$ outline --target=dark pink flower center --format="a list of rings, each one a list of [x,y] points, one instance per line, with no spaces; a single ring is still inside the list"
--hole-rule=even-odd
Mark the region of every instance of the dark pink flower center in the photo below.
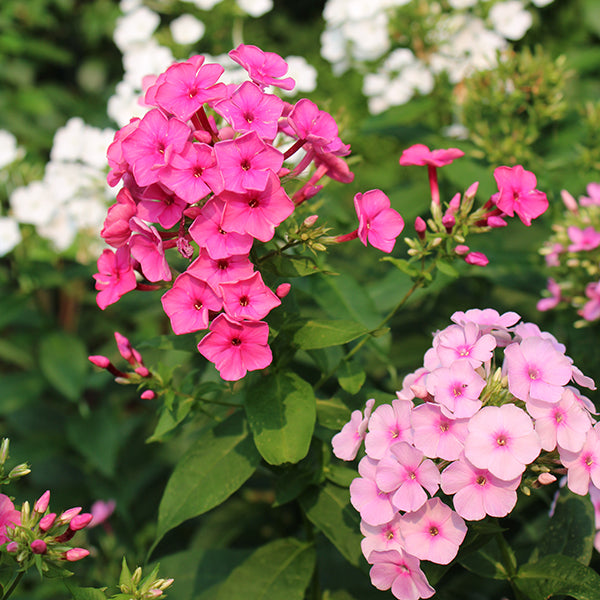
[[[244,171],[248,171],[251,167],[250,161],[246,159],[244,160],[243,160],[240,166]]]
[[[534,381],[538,379],[540,375],[538,369],[534,367],[529,367],[528,371],[528,375],[530,379]]]
[[[197,178],[201,177],[201,176],[203,172],[203,168],[199,166],[195,166],[193,170],[193,176]]]
[[[476,482],[477,484],[481,486],[485,486],[486,482],[486,478],[482,475],[481,475],[477,477]]]
[[[251,208],[256,208],[259,204],[258,199],[254,198],[251,198],[248,202],[248,206]]]
[[[242,341],[237,337],[236,337],[232,339],[231,342],[233,346],[237,346],[241,345]]]
[[[449,423],[446,421],[441,421],[439,427],[440,431],[445,433],[446,432],[449,430]]]
[[[433,526],[432,525],[429,529],[429,534],[433,537],[439,535],[439,531],[437,527]]]
[[[239,302],[240,306],[244,306],[242,307],[248,306],[250,302],[248,296],[246,295],[244,295],[240,297]]]
[[[226,270],[228,267],[228,261],[222,259],[217,262],[217,265],[220,270]]]
[[[196,310],[201,310],[203,306],[202,302],[199,300],[197,300],[193,305]]]
[[[506,444],[506,436],[503,434],[499,434],[496,440],[498,446],[505,446]]]

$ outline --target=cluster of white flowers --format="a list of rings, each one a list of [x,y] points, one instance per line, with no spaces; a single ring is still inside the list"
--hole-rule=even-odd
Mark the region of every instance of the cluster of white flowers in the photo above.
[[[0,130],[0,182],[5,185],[8,176],[6,168],[14,162],[20,155],[20,151],[17,144],[17,141],[13,134],[5,130]],[[0,215],[0,256],[3,256],[12,250],[21,240],[21,233],[17,222],[15,218],[11,216]]]
[[[528,3],[541,8],[554,0],[501,0],[492,4],[478,0],[447,0],[451,10],[444,10],[439,2],[428,2],[426,15],[422,12],[423,2],[416,8],[414,0],[327,0],[323,14],[326,25],[321,37],[321,55],[332,64],[334,73],[340,74],[353,67],[363,73],[363,92],[368,98],[370,112],[376,114],[409,101],[415,93],[428,94],[433,90],[436,76],[444,72],[452,83],[457,83],[474,71],[491,67],[496,63],[498,52],[505,50],[510,42],[521,39],[532,25],[533,19]],[[393,21],[402,11],[419,8],[423,35],[418,41],[418,47],[398,47],[394,40],[406,37],[407,32],[391,32]]]
[[[78,258],[84,263],[95,254],[102,245],[98,236],[104,220],[107,203],[114,202],[115,193],[106,182],[106,149],[115,134],[113,129],[102,130],[88,125],[80,118],[73,118],[55,133],[50,162],[46,165],[43,179],[15,189],[9,199],[12,217],[16,222],[35,226],[38,235],[49,240],[56,252],[63,252],[73,244],[79,231],[83,234],[82,244],[78,251]]]

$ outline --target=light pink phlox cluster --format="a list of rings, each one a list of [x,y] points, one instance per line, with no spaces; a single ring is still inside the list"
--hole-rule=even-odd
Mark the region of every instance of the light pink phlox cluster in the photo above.
[[[270,242],[278,226],[292,214],[296,205],[320,191],[319,180],[325,176],[348,182],[354,178],[343,158],[351,151],[339,138],[335,119],[306,98],[291,105],[264,89],[272,85],[288,90],[294,87],[293,79],[285,76],[288,66],[281,56],[242,44],[229,55],[246,70],[251,81],[228,86],[220,82],[224,67],[206,62],[204,56],[194,56],[145,81],[144,103],[150,110],[118,131],[108,150],[109,185],[124,184],[108,212],[101,235],[115,250],[105,249],[98,261],[96,284],[98,304],[102,310],[133,289],[154,290],[168,287],[161,300],[175,333],[180,334],[210,329],[197,348],[218,367],[223,380],[238,380],[249,370],[264,369],[272,360],[268,342],[269,326],[261,319],[282,302],[265,283],[248,257],[255,240]],[[360,235],[374,244],[394,246],[387,233],[390,226],[385,224]],[[295,178],[312,165],[309,178],[291,200],[283,186],[287,179]],[[168,260],[172,250],[193,262],[175,278]],[[302,147],[306,153],[293,172],[283,166],[284,161]],[[292,142],[285,156],[275,144],[274,139]],[[369,214],[362,228],[390,214],[384,210],[382,217]]]
[[[520,316],[513,312],[501,314],[492,309],[473,309],[452,314],[453,324],[434,334],[432,347],[425,354],[423,367],[406,376],[396,399],[373,410],[358,411],[333,441],[336,456],[352,461],[364,436],[366,455],[359,461],[358,476],[350,485],[351,503],[361,515],[362,551],[371,565],[371,579],[378,589],[391,589],[398,599],[428,597],[433,593],[419,566],[420,559],[448,565],[455,557],[467,531],[465,522],[506,516],[515,508],[520,483],[549,485],[557,479],[556,475],[566,468],[568,488],[581,496],[600,487],[600,425],[595,424],[593,405],[570,382],[594,388],[593,381],[581,373],[558,340],[532,323],[518,323]],[[437,496],[439,488],[452,502],[454,511]],[[542,453],[540,467],[530,468]]]

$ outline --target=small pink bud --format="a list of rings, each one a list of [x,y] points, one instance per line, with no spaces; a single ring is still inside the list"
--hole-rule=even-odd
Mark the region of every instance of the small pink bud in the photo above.
[[[100,355],[91,355],[93,356],[88,356],[88,360],[93,364],[98,367],[103,369],[107,369],[110,365],[110,361],[107,357]]]
[[[425,386],[413,384],[409,387],[415,396],[416,397],[420,399],[424,399],[426,398],[428,394],[427,390]]]
[[[10,553],[14,553],[17,552],[18,548],[18,544],[15,542],[9,542],[6,547],[6,551]]]
[[[80,548],[72,548],[64,553],[64,557],[67,561],[74,562],[82,559],[88,556],[90,552],[86,549]]]
[[[315,224],[318,219],[318,215],[311,215],[307,217],[306,217],[303,223],[305,227],[311,227]]]
[[[89,524],[93,517],[93,515],[89,513],[84,513],[74,516],[69,524],[69,528],[74,531],[80,530],[84,528]]]
[[[148,597],[153,599],[158,598],[159,598],[163,595],[163,591],[159,589],[150,589],[147,594]]]
[[[465,198],[474,198],[477,192],[479,184],[479,182],[474,182],[474,183],[470,185],[468,189],[465,192]]]
[[[454,216],[450,214],[447,214],[443,216],[442,221],[447,233],[451,233],[451,232],[453,228],[456,223],[456,221]]]
[[[283,298],[288,295],[289,292],[291,288],[291,284],[287,283],[281,283],[276,289],[276,294],[279,298]]]
[[[464,255],[468,253],[470,249],[468,246],[464,245],[457,245],[454,250],[456,254],[460,256]]]
[[[141,366],[134,369],[135,373],[136,373],[142,377],[149,377],[150,373],[150,372],[145,366]]]
[[[81,511],[81,507],[74,507],[65,511],[58,517],[57,521],[57,525],[62,525],[70,523],[73,517],[77,516]]]
[[[465,258],[465,263],[478,266],[486,266],[489,262],[488,258],[483,253],[477,252],[470,252]]]
[[[456,213],[459,209],[460,207],[461,197],[460,193],[456,193],[449,203],[448,209],[446,213],[447,214],[452,214]]]
[[[89,528],[94,527],[98,525],[107,520],[114,511],[117,503],[113,500],[104,501],[102,500],[98,500],[92,504],[90,511],[94,517],[88,526]]]
[[[416,216],[414,227],[417,234],[420,240],[424,240],[425,238],[425,234],[427,227],[427,226],[424,220],[419,216],[417,218]]]
[[[145,390],[140,396],[142,400],[153,400],[156,396],[155,392],[151,390]]]
[[[143,360],[140,352],[135,349],[136,348],[131,348],[132,354],[135,361],[141,365],[143,365]]]
[[[44,532],[48,531],[53,525],[55,521],[56,517],[56,513],[49,513],[40,519],[39,524],[39,529]]]
[[[566,208],[570,211],[574,213],[578,213],[578,206],[577,202],[573,196],[566,190],[561,190],[561,197]]]
[[[46,542],[40,539],[35,539],[30,545],[31,549],[34,554],[45,554],[47,550],[47,546]]]
[[[132,358],[132,349],[130,341],[124,336],[118,332],[115,331],[114,334],[118,349],[121,355],[125,360],[130,361]]]
[[[49,504],[50,496],[50,491],[48,490],[34,503],[34,511],[40,514],[44,513],[47,509]]]
[[[490,216],[487,220],[487,225],[492,228],[496,228],[503,227],[507,226],[507,225],[506,221],[502,218],[497,216]]]
[[[556,481],[556,477],[550,473],[541,473],[539,476],[537,481],[542,485],[548,485]]]

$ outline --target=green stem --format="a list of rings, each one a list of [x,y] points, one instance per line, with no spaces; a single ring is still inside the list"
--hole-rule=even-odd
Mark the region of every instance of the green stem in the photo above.
[[[21,570],[16,576],[13,580],[11,584],[4,594],[0,600],[6,600],[12,593],[18,585],[25,572]]]
[[[503,536],[502,533],[497,533],[495,536],[496,541],[500,550],[503,565],[507,575],[507,579],[511,587],[515,597],[515,600],[527,600],[527,599],[515,584],[515,580],[517,573],[514,557],[511,550]]]

